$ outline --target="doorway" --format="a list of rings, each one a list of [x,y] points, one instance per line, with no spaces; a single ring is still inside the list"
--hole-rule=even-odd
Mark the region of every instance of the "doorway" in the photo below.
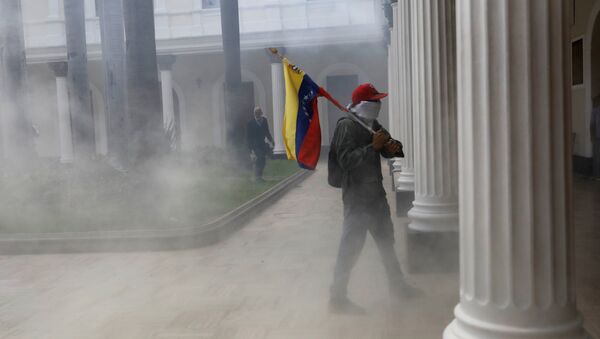
[[[591,71],[591,87],[590,89],[592,105],[592,111],[600,105],[599,99],[600,95],[600,14],[594,20],[592,35],[590,40],[591,44],[590,48],[591,58],[590,73]],[[598,145],[598,136],[597,134],[595,143],[593,140],[592,151],[592,174],[595,176],[600,176],[600,145]],[[591,124],[591,120],[586,123]],[[598,129],[595,125],[593,128]]]
[[[352,91],[358,86],[358,75],[337,75],[333,76],[327,76],[326,81],[326,87],[329,93],[343,105],[345,105],[351,102],[351,97]],[[331,103],[328,101],[327,106],[329,133],[330,138],[329,143],[330,145],[337,121],[345,115],[345,113],[341,111]]]

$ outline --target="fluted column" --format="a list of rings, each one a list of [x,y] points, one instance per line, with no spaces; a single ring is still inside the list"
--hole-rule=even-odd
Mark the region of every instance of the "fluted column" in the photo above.
[[[175,62],[175,56],[169,55],[165,56],[159,56],[157,59],[160,71],[162,101],[163,121],[163,127],[169,141],[170,150],[177,150],[177,132],[174,107],[173,94],[172,69]]]
[[[60,153],[60,163],[72,163],[74,159],[72,134],[71,127],[71,119],[69,105],[68,83],[67,80],[68,66],[66,62],[57,62],[48,64],[54,73],[56,78],[57,109],[58,113],[59,141]]]
[[[284,92],[285,88],[284,83],[283,67],[279,58],[270,54],[271,60],[271,71],[273,99],[272,103],[273,121],[273,129],[274,147],[273,151],[274,155],[282,155],[286,153],[283,142],[282,129],[282,124],[284,112],[285,99]],[[282,48],[278,49],[282,51]]]
[[[397,72],[398,68],[398,57],[397,30],[397,2],[391,3],[393,25],[390,28],[389,60],[388,66],[390,77],[388,80],[389,92],[388,126],[391,135],[396,135],[396,125],[398,106],[398,76]]]
[[[414,191],[414,163],[413,138],[412,85],[411,81],[412,77],[411,54],[411,25],[410,0],[398,0],[397,18],[398,36],[397,38],[399,55],[398,59],[399,63],[399,102],[397,126],[398,126],[398,135],[404,146],[404,157],[401,164],[401,169],[398,174],[396,181],[396,191]]]
[[[48,7],[47,14],[48,19],[59,19],[60,15],[60,9],[59,0],[47,0],[47,5]]]
[[[388,90],[389,94],[388,101],[388,120],[389,132],[394,139],[402,139],[398,132],[398,125],[400,110],[399,92],[400,90],[399,67],[400,66],[399,59],[398,30],[398,2],[394,2],[390,4],[392,15],[392,25],[390,28],[390,43],[388,47]],[[401,168],[402,158],[394,158],[390,161],[393,177],[391,178],[395,181],[395,177],[399,175]]]
[[[571,200],[570,93],[570,1],[556,0],[538,1],[458,0],[457,14],[458,32],[458,88],[461,239],[461,299],[455,311],[456,320],[445,330],[444,339],[484,338],[495,339],[527,338],[536,339],[565,339],[584,338],[581,320],[575,306],[575,290],[573,266],[573,230]]]
[[[412,24],[415,35],[412,44],[413,54],[413,109],[415,169],[415,199],[412,209],[407,213],[411,221],[409,228],[416,231],[434,232],[441,231],[454,231],[458,229],[458,217],[456,123],[455,32],[454,0],[419,0],[412,2]]]

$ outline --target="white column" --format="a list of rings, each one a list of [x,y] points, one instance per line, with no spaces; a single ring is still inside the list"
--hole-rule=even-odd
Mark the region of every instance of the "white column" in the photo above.
[[[388,61],[389,91],[388,103],[389,105],[388,115],[389,127],[389,132],[393,138],[401,140],[403,138],[399,133],[398,125],[399,123],[400,106],[399,95],[400,88],[399,69],[400,64],[399,59],[398,30],[398,4],[396,2],[391,3],[392,17],[392,26],[390,30],[390,43],[388,47]],[[401,169],[402,162],[402,158],[392,158],[392,169],[394,177],[398,176]]]
[[[60,16],[60,10],[61,8],[59,4],[59,0],[47,0],[48,12],[47,18],[50,19],[58,19]]]
[[[581,319],[575,307],[575,287],[573,267],[573,227],[571,202],[570,91],[570,1],[556,0],[538,1],[458,0],[457,14],[458,44],[458,80],[459,142],[461,227],[460,231],[461,275],[461,299],[455,311],[456,318],[443,333],[445,339],[472,338],[507,339],[517,338],[544,339],[565,339],[584,338]]]
[[[95,141],[96,149],[96,154],[103,155],[107,155],[108,147],[108,134],[106,110],[103,104],[103,94],[98,89],[91,85],[92,92],[91,99],[93,108],[94,120]]]
[[[84,9],[85,17],[88,18],[93,18],[97,16],[96,9],[96,5],[95,1],[97,0],[85,0],[84,5]]]
[[[456,118],[455,39],[454,0],[417,0],[411,3],[413,31],[417,34],[411,46],[415,52],[413,56],[413,109],[415,169],[415,199],[412,209],[407,213],[411,221],[409,228],[416,231],[458,231],[457,153]]]
[[[271,64],[272,88],[272,93],[273,102],[272,100],[273,124],[273,137],[275,143],[273,153],[276,155],[285,154],[285,150],[283,142],[282,131],[282,123],[284,112],[284,106],[285,102],[284,93],[284,80],[282,64],[277,60],[272,59]]]
[[[164,0],[154,0],[154,11],[157,12],[165,12],[166,10],[166,1]]]
[[[388,113],[389,131],[392,136],[397,136],[396,125],[398,109],[398,53],[397,28],[397,3],[391,3],[392,17],[393,22],[390,31],[390,43],[388,49],[389,53],[388,58],[389,80],[388,78],[389,94],[388,100],[389,106]]]
[[[172,72],[172,68],[176,57],[168,55],[169,56],[159,56],[158,61],[160,72],[162,100],[163,122],[163,127],[169,140],[170,148],[173,150],[177,149],[177,144],[176,125],[174,108],[173,95]]]
[[[174,107],[172,91],[172,70],[161,70],[160,73],[162,96],[163,118],[163,122],[165,130],[169,129],[171,124],[174,124]]]
[[[411,81],[412,77],[411,54],[412,50],[411,45],[411,35],[410,0],[398,0],[398,18],[397,22],[398,30],[399,72],[399,84],[400,88],[399,95],[398,133],[404,146],[404,156],[401,169],[398,174],[396,181],[396,191],[414,191],[414,163],[413,138],[412,85]]]
[[[59,139],[60,153],[60,163],[72,163],[74,158],[73,147],[71,124],[71,119],[69,107],[69,100],[67,76],[68,67],[66,62],[57,62],[55,63],[50,63],[49,67],[53,70],[56,77],[57,106],[58,114]]]

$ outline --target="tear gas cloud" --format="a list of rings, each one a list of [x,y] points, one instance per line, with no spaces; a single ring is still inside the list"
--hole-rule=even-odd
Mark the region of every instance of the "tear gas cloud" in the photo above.
[[[294,198],[277,200],[245,228],[231,235],[227,240],[205,247],[182,251],[11,256],[0,257],[0,274],[18,272],[11,281],[0,280],[0,295],[19,307],[0,308],[0,318],[15,320],[13,326],[21,333],[73,334],[77,330],[101,331],[107,337],[144,337],[151,326],[166,330],[152,334],[233,338],[242,335],[270,333],[281,338],[307,332],[309,337],[376,337],[399,330],[390,318],[401,319],[409,330],[424,327],[416,319],[432,315],[441,319],[431,330],[444,327],[457,300],[457,274],[437,273],[408,276],[428,293],[422,301],[390,306],[385,273],[375,245],[370,237],[352,275],[350,292],[371,314],[354,320],[329,314],[326,308],[337,248],[341,234],[342,210],[341,193],[326,186],[326,162],[321,162],[317,172],[287,193]],[[223,62],[221,52],[178,56],[171,75],[180,96],[176,100],[182,133],[178,150],[150,159],[139,166],[123,166],[102,149],[81,161],[76,150],[74,163],[62,164],[56,76],[44,61],[29,62],[21,74],[11,69],[7,38],[15,27],[0,24],[0,135],[0,237],[9,238],[16,234],[36,235],[49,233],[148,230],[173,230],[201,225],[233,209],[272,185],[251,182],[251,162],[223,145],[214,145],[213,129],[217,129],[214,110],[226,105],[213,102],[215,89],[222,89]],[[348,27],[309,29],[310,42],[300,42],[297,32],[282,30],[273,43],[323,87],[334,84],[337,76],[356,76],[356,81],[373,82],[381,92],[387,88],[387,49],[384,34],[386,22],[382,12],[367,18],[364,6],[349,6],[340,0],[318,20],[341,20],[349,17],[348,26],[370,25],[356,31],[351,40],[334,43],[331,37]],[[244,81],[253,81],[254,104],[262,106],[274,134],[273,99],[270,62],[263,47],[241,50]],[[405,270],[411,265],[429,272],[444,272],[445,265],[414,256],[408,263],[406,218],[395,218],[396,248]],[[93,114],[100,114],[104,103],[103,63],[95,53],[101,47],[89,45],[90,55],[88,66],[92,90]],[[325,102],[319,103],[325,145],[332,136],[332,109]],[[447,253],[454,251],[455,244],[443,242],[421,243],[423,252]],[[28,17],[34,14],[33,1],[22,0],[26,35],[31,38]],[[269,168],[270,177],[280,179],[295,171],[286,164]],[[385,101],[380,121],[387,125],[387,105]],[[340,86],[341,100],[348,100],[350,93]],[[251,36],[242,34],[242,46],[249,42]],[[73,328],[61,324],[58,318],[69,320]],[[26,81],[14,85],[17,76],[23,76]],[[384,165],[384,185],[390,180]],[[388,192],[389,204],[394,205],[394,196]],[[256,5],[240,1],[240,8]],[[296,205],[312,212],[298,212]],[[94,142],[107,142],[97,135]],[[313,324],[320,332],[309,332]],[[265,5],[265,14],[272,5]]]

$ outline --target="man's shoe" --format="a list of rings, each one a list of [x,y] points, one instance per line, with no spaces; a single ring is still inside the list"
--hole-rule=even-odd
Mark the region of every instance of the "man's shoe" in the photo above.
[[[402,299],[411,299],[420,298],[424,296],[424,292],[420,289],[412,286],[405,282],[403,282],[394,286],[392,293],[395,297]]]
[[[354,303],[346,297],[340,298],[331,298],[329,302],[329,311],[332,313],[352,315],[364,315],[367,313],[364,308]]]

